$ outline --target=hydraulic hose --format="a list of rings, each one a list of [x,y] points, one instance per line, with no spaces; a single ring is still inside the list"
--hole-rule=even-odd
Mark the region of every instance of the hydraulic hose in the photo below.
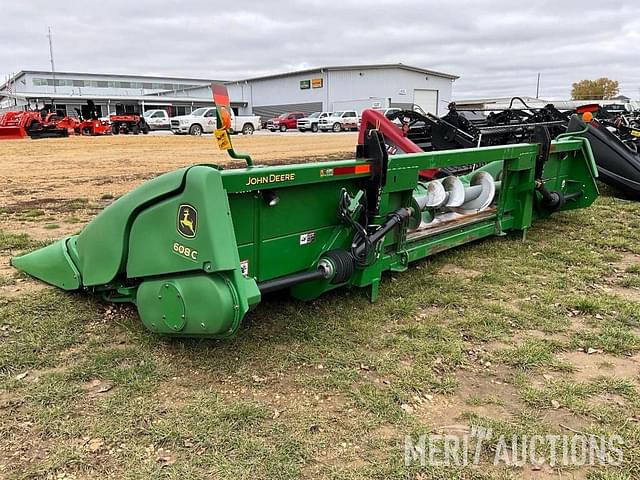
[[[397,225],[411,216],[412,209],[408,208],[400,208],[391,214],[388,220],[377,230],[372,234],[368,236],[365,241],[356,246],[353,252],[355,257],[357,258],[361,257],[368,245],[373,246],[379,241],[391,230]]]

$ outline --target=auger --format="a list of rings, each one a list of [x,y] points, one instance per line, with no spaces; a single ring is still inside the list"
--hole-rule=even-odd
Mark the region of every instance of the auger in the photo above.
[[[39,250],[11,259],[12,265],[34,277],[68,291],[85,290],[103,297],[106,301],[134,303],[146,328],[167,335],[222,338],[234,335],[246,314],[269,292],[286,289],[297,299],[310,300],[336,288],[367,288],[372,301],[376,299],[383,272],[408,270],[411,262],[481,238],[515,232],[525,235],[533,220],[559,211],[587,207],[597,198],[596,169],[588,141],[578,133],[562,135],[552,142],[542,131],[540,144],[525,144],[425,153],[405,138],[399,128],[374,111],[364,111],[356,159],[291,165],[254,166],[250,156],[235,153],[226,130],[229,126],[229,99],[224,87],[213,86],[218,118],[217,142],[234,158],[245,159],[247,167],[225,170],[215,165],[195,165],[164,174],[147,182],[117,200],[94,218],[80,234],[67,237]],[[470,164],[483,165],[464,176],[438,176],[441,169]],[[420,172],[430,172],[428,180],[422,180]]]

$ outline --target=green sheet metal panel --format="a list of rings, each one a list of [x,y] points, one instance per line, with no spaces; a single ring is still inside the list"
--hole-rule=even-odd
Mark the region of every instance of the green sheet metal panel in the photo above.
[[[136,217],[131,228],[129,251],[127,266],[127,276],[137,278],[164,274],[168,272],[183,272],[193,270],[203,270],[207,272],[224,271],[240,268],[236,240],[227,196],[223,190],[221,176],[218,170],[205,166],[198,166],[190,168],[186,175],[184,187],[180,195],[172,196],[147,208]]]
[[[93,220],[88,224],[77,238],[76,246],[79,263],[78,268],[82,274],[84,286],[93,286],[109,283],[124,269],[129,245],[129,231],[132,223],[138,213],[155,202],[162,198],[176,193],[181,189],[184,177],[189,168],[184,168],[160,176],[143,184],[120,198],[106,208]]]

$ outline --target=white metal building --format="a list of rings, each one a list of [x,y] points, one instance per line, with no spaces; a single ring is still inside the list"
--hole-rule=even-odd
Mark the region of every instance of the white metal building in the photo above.
[[[410,108],[415,103],[426,111],[437,114],[446,111],[452,96],[452,85],[457,76],[402,64],[379,64],[375,65],[343,66],[326,67],[246,79],[227,83],[231,99],[244,107],[240,109],[241,114],[252,112],[265,118],[289,111],[301,111],[307,113],[318,111],[335,111],[353,109],[359,112],[366,108],[398,106]],[[189,95],[202,95],[203,88],[188,89]]]
[[[63,72],[54,73],[45,71],[25,70],[15,75],[0,88],[0,111],[13,110],[26,108],[35,109],[45,108],[59,111],[69,115],[75,115],[75,109],[85,107],[88,100],[94,100],[99,116],[106,116],[112,113],[139,113],[149,109],[167,108],[173,115],[188,113],[199,106],[209,106],[213,104],[212,98],[198,97],[193,98],[182,94],[186,89],[208,85],[215,80],[166,77],[161,77]],[[176,92],[181,92],[180,98],[172,98]]]
[[[402,64],[369,65],[325,67],[227,82],[232,106],[239,113],[252,113],[267,118],[288,111],[300,111],[310,113],[316,111],[361,110],[372,107],[410,107],[415,104],[432,113],[444,113],[452,95],[452,84],[457,76]],[[173,115],[188,113],[196,108],[213,104],[210,85],[215,80],[182,78],[61,72],[29,71],[20,72],[0,87],[0,111],[27,108],[51,108],[69,115],[86,105],[87,100],[93,100],[98,108],[98,114],[104,116],[111,113],[140,112],[153,108],[165,108]]]

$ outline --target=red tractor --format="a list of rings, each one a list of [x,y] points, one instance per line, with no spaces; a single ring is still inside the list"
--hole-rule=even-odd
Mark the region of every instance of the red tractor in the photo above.
[[[135,114],[116,114],[114,115],[110,115],[112,134],[117,135],[121,133],[125,134],[130,133],[138,136],[139,133],[148,134],[151,129],[142,116]]]
[[[6,112],[0,120],[0,139],[21,139],[28,136],[35,139],[39,138],[66,137],[69,135],[69,125],[58,126],[58,122],[62,122],[65,119],[55,120],[52,114],[46,115],[45,119],[39,111],[21,111],[19,112]]]

